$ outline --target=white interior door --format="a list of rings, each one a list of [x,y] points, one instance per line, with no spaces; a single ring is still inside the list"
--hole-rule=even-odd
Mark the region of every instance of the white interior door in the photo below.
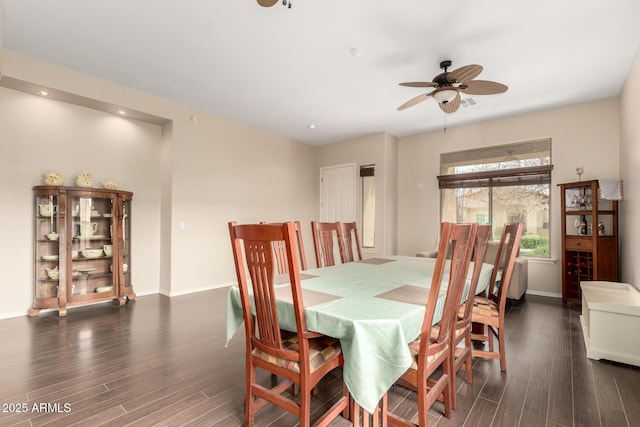
[[[356,200],[357,196],[356,187],[356,165],[352,164],[321,168],[321,179],[320,222],[334,222],[338,221],[347,222],[351,222],[356,221],[357,213],[357,209]]]

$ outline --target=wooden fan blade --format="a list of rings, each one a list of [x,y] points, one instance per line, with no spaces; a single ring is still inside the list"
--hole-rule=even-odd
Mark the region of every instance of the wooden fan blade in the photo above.
[[[433,82],[406,82],[398,84],[402,86],[415,87],[437,87],[438,85],[437,83]]]
[[[274,5],[279,1],[277,0],[257,0],[258,4],[264,7],[270,7]]]
[[[475,64],[465,66],[461,67],[447,74],[447,80],[450,82],[456,81],[461,83],[465,83],[475,78],[483,71],[483,67]]]
[[[458,110],[460,106],[461,99],[460,97],[460,93],[458,92],[456,96],[453,100],[446,103],[440,103],[438,104],[442,110],[446,113],[452,113]]]
[[[402,110],[417,104],[427,99],[433,93],[427,93],[416,96],[403,104],[399,107],[398,106],[398,110]]]
[[[459,87],[459,90],[466,94],[473,95],[486,95],[502,93],[507,91],[508,87],[503,84],[491,81],[481,80],[473,80],[465,83],[466,87]]]

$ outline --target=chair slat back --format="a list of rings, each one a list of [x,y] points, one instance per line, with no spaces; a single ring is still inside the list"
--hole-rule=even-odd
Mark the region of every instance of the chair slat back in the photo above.
[[[461,319],[458,319],[457,327],[460,327],[471,322],[471,317],[473,306],[472,302],[476,292],[479,279],[491,232],[491,225],[479,225],[477,228],[475,242],[473,246],[473,254],[474,268],[469,286],[466,293],[464,291],[464,286],[458,298],[458,304],[462,305],[467,301],[471,302],[465,305],[464,314]]]
[[[277,242],[273,242],[272,246],[277,265],[277,274],[282,275],[288,274],[288,266],[286,254],[286,250],[284,241],[279,241]],[[307,270],[307,264],[300,223],[299,221],[294,221],[296,229],[295,236],[296,234],[297,247],[300,263],[300,270]],[[261,224],[282,225],[282,222],[274,223],[261,222]]]
[[[312,221],[311,223],[317,266],[320,267],[332,266],[336,264],[334,252],[335,246],[334,235],[340,247],[340,239],[339,222],[332,223]]]
[[[429,345],[442,346],[449,341],[452,323],[457,313],[457,298],[466,280],[466,275],[471,257],[472,248],[478,224],[455,224],[443,222],[434,270],[422,327],[420,350],[420,356],[426,359]],[[438,336],[436,342],[430,343],[431,330],[440,292],[445,266],[446,257],[449,243],[452,247],[452,254],[449,271],[449,279],[446,292]]]
[[[295,244],[296,224],[291,222],[279,225],[263,224],[241,225],[231,222],[229,227],[239,287],[248,342],[260,349],[295,361],[300,357],[298,352],[283,350],[281,331],[279,324],[274,283],[277,267],[273,249],[273,242],[283,242],[285,250],[298,333],[306,330],[303,308],[297,252],[293,248]],[[255,311],[255,316],[251,310],[252,306]]]
[[[352,262],[362,260],[361,249],[357,226],[356,221],[347,223],[339,222],[340,240],[340,248],[341,258],[343,263]]]
[[[515,260],[517,256],[524,225],[521,223],[514,223],[510,224],[505,224],[498,249],[489,287],[488,298],[500,304],[501,308],[506,302],[506,297],[514,266]],[[497,273],[501,273],[499,283],[496,287]],[[502,266],[500,261],[504,259],[504,263]]]

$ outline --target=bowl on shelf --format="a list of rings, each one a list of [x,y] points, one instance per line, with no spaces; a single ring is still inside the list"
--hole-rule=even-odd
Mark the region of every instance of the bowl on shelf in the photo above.
[[[104,250],[100,249],[85,249],[81,251],[83,257],[88,258],[96,258],[102,256]]]
[[[42,258],[43,260],[50,261],[55,261],[59,259],[59,256],[57,255],[43,255]]]
[[[51,232],[46,235],[47,238],[52,241],[55,241],[59,239],[59,237],[58,233],[54,232]]]

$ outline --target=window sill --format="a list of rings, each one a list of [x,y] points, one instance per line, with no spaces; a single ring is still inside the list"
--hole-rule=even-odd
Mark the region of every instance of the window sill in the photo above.
[[[541,264],[555,264],[559,261],[555,258],[550,258],[530,257],[523,257],[526,259],[530,262],[532,263]]]

